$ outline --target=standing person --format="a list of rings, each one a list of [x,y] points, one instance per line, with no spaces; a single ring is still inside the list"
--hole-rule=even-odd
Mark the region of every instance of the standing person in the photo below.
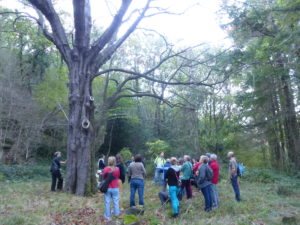
[[[98,161],[98,170],[103,170],[104,169],[106,165],[105,164],[105,155],[103,154],[102,153]]]
[[[120,172],[120,178],[119,178],[122,184],[125,182],[126,172],[126,170],[125,165],[124,165],[122,156],[119,154],[117,154],[116,157],[116,166],[119,168]]]
[[[215,154],[211,154],[210,158],[210,162],[209,166],[210,166],[213,172],[213,176],[211,182],[212,183],[211,187],[211,191],[212,207],[214,208],[218,208],[219,206],[219,197],[218,193],[217,186],[219,179],[219,168],[220,170],[219,164],[217,160],[217,155]]]
[[[176,166],[177,160],[174,156],[170,159],[171,167],[167,170],[166,175],[166,180],[169,187],[169,194],[171,202],[173,215],[171,216],[176,217],[179,215],[179,201],[177,195],[180,190],[179,183],[179,174],[180,172]]]
[[[241,201],[240,195],[240,191],[238,179],[237,168],[237,163],[236,159],[234,155],[234,152],[230,151],[231,152],[228,152],[227,156],[229,160],[229,180],[230,180],[235,194],[235,198],[237,202]]]
[[[166,178],[166,174],[167,170],[171,167],[171,164],[170,159],[167,159],[166,162],[163,167],[163,186],[162,190],[165,190],[166,188],[166,181],[165,183]]]
[[[98,165],[98,169],[96,175],[98,184],[103,180],[103,176],[102,172],[105,167],[105,155],[103,154],[102,153],[97,163]]]
[[[125,165],[124,165],[122,156],[119,154],[117,154],[116,157],[116,166],[119,168],[120,172],[119,183],[119,187],[120,203],[122,209],[122,199],[123,185],[125,182],[126,174],[126,170]]]
[[[51,191],[56,191],[56,189],[60,191],[62,190],[63,186],[63,180],[60,169],[61,168],[61,164],[65,164],[67,162],[65,161],[61,161],[61,153],[62,152],[58,151],[54,153],[54,156],[52,160],[50,171],[52,175]],[[56,186],[57,184],[57,188]]]
[[[140,154],[137,154],[134,158],[134,162],[131,163],[128,168],[128,176],[131,177],[130,182],[130,207],[135,207],[135,194],[136,190],[138,190],[139,202],[139,206],[144,207],[144,180],[146,175],[146,171],[142,162],[142,158]]]
[[[166,162],[165,158],[164,157],[164,152],[161,152],[159,156],[158,155],[154,161],[155,167],[155,171],[154,180],[155,184],[159,184],[162,185],[163,183],[163,169],[164,165]]]
[[[104,195],[104,201],[105,205],[104,216],[107,221],[111,221],[111,212],[110,205],[111,201],[113,202],[113,206],[114,208],[113,212],[115,216],[119,216],[120,212],[119,203],[120,198],[119,191],[119,183],[118,181],[120,177],[120,171],[118,167],[116,167],[116,158],[112,156],[111,155],[108,159],[108,166],[106,166],[103,170],[103,178],[106,179],[109,173],[112,173],[115,179],[110,182],[112,183],[109,184],[107,192]]]
[[[194,177],[198,176],[198,171],[201,165],[200,158],[199,158],[193,166],[193,174],[196,176]]]
[[[192,198],[192,193],[191,182],[190,180],[193,172],[192,171],[192,165],[190,161],[190,156],[186,155],[184,155],[184,162],[181,168],[182,175],[181,180],[182,185],[181,188],[186,190],[187,198],[188,199]]]
[[[202,155],[200,159],[201,165],[199,169],[198,182],[197,180],[198,187],[201,191],[204,197],[205,202],[205,206],[204,210],[207,212],[211,211],[212,207],[211,192],[211,183],[212,175],[213,177],[212,171],[208,164],[208,158],[206,155]]]

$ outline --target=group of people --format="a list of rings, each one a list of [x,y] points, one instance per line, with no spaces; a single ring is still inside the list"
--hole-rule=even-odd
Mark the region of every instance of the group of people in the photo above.
[[[158,194],[163,206],[165,206],[166,202],[170,202],[172,207],[173,217],[177,217],[180,213],[180,201],[185,194],[188,201],[193,198],[192,185],[195,185],[203,195],[205,204],[204,211],[208,212],[219,207],[219,198],[217,186],[219,179],[220,168],[216,154],[210,154],[202,155],[199,160],[191,159],[190,155],[185,155],[181,158],[172,157],[168,159],[164,158],[163,151],[154,161],[155,166],[154,183],[163,187]],[[146,171],[141,154],[136,154],[130,162],[124,163],[120,154],[115,155],[107,158],[107,165],[103,154],[98,161],[98,170],[99,180],[107,178],[111,172],[114,178],[109,184],[107,192],[104,195],[104,216],[107,221],[111,220],[112,216],[111,207],[111,203],[113,203],[113,215],[120,216],[120,205],[122,189],[127,174],[130,185],[129,207],[144,210],[144,194]],[[233,152],[228,152],[227,156],[229,160],[228,173],[235,195],[236,201],[241,201],[238,178],[238,164]],[[60,171],[60,164],[65,162],[61,161],[61,152],[56,152],[52,161],[51,168],[52,178],[51,191],[55,191],[57,184],[57,189],[61,191],[63,180]],[[135,201],[135,195],[138,191],[138,205]]]
[[[154,161],[156,167],[155,170],[154,183],[163,185],[163,190],[159,192],[159,197],[163,205],[168,201],[170,202],[172,207],[173,217],[178,217],[180,210],[180,202],[183,193],[186,193],[186,198],[190,200],[193,196],[192,191],[192,186],[193,184],[200,190],[203,195],[205,204],[204,209],[207,213],[208,212],[219,207],[219,196],[217,186],[219,179],[220,168],[216,154],[210,154],[202,155],[199,160],[193,160],[187,155],[179,159],[172,157],[169,159],[164,159],[164,153],[162,152]],[[241,201],[238,178],[238,167],[236,159],[233,152],[228,152],[229,165],[228,169],[229,179],[231,182],[235,195],[236,201]]]

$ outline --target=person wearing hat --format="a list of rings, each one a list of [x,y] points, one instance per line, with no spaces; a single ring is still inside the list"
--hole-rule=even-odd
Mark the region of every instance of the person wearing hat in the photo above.
[[[240,193],[240,189],[238,180],[237,167],[237,161],[234,155],[234,152],[230,151],[231,152],[228,152],[227,156],[229,160],[229,170],[228,175],[229,173],[229,179],[231,183],[235,194],[235,198],[237,202],[241,201]]]

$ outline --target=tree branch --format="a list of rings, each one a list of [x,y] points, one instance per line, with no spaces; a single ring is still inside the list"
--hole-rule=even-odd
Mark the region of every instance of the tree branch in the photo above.
[[[118,12],[114,17],[112,22],[110,25],[100,37],[93,43],[91,48],[88,54],[89,56],[89,61],[92,61],[106,45],[110,42],[112,38],[118,30],[122,23],[122,20],[128,9],[132,1],[133,0],[123,0]]]
[[[85,48],[89,47],[90,39],[90,34],[92,25],[91,21],[90,4],[89,0],[73,0],[73,8],[75,32],[75,45],[78,49],[80,51]]]
[[[53,35],[50,40],[53,42],[60,52],[67,65],[70,66],[71,60],[71,51],[64,28],[60,20],[58,15],[54,9],[52,1],[48,0],[28,0],[31,4],[33,6],[41,12],[46,18],[49,22],[52,29]]]
[[[123,36],[119,38],[116,42],[109,44],[102,52],[98,51],[97,53],[99,52],[98,56],[95,58],[90,58],[93,59],[95,63],[94,67],[94,71],[98,71],[98,69],[110,59],[112,55],[124,42],[136,28],[137,26],[144,17],[145,14],[149,7],[150,3],[153,0],[148,0],[141,13],[128,29]],[[107,40],[107,42],[111,41],[111,39],[109,40]]]

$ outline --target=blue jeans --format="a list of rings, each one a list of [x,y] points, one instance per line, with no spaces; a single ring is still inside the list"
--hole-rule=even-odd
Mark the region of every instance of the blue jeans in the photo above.
[[[162,168],[156,168],[155,171],[154,180],[155,184],[163,185],[164,181],[164,174],[162,170]]]
[[[236,175],[231,177],[231,182],[235,195],[235,197],[236,201],[240,201],[240,191],[238,181],[238,176]]]
[[[179,214],[179,201],[177,197],[177,195],[179,191],[179,187],[175,186],[169,186],[169,194],[171,202],[173,214]]]
[[[215,184],[212,184],[211,187],[211,193],[212,207],[219,207],[219,197],[217,187]]]
[[[144,205],[144,181],[143,179],[133,178],[130,182],[130,207],[135,206],[135,193],[137,189],[138,191],[139,201],[139,205]]]
[[[201,187],[201,191],[204,197],[205,201],[205,211],[211,211],[212,207],[211,192],[211,185],[208,185],[206,186],[202,188]]]
[[[105,206],[104,217],[107,219],[111,219],[111,213],[110,204],[111,200],[113,201],[113,205],[114,209],[113,212],[115,216],[118,216],[120,213],[119,203],[120,197],[119,192],[119,188],[108,188],[108,190],[104,195]]]

